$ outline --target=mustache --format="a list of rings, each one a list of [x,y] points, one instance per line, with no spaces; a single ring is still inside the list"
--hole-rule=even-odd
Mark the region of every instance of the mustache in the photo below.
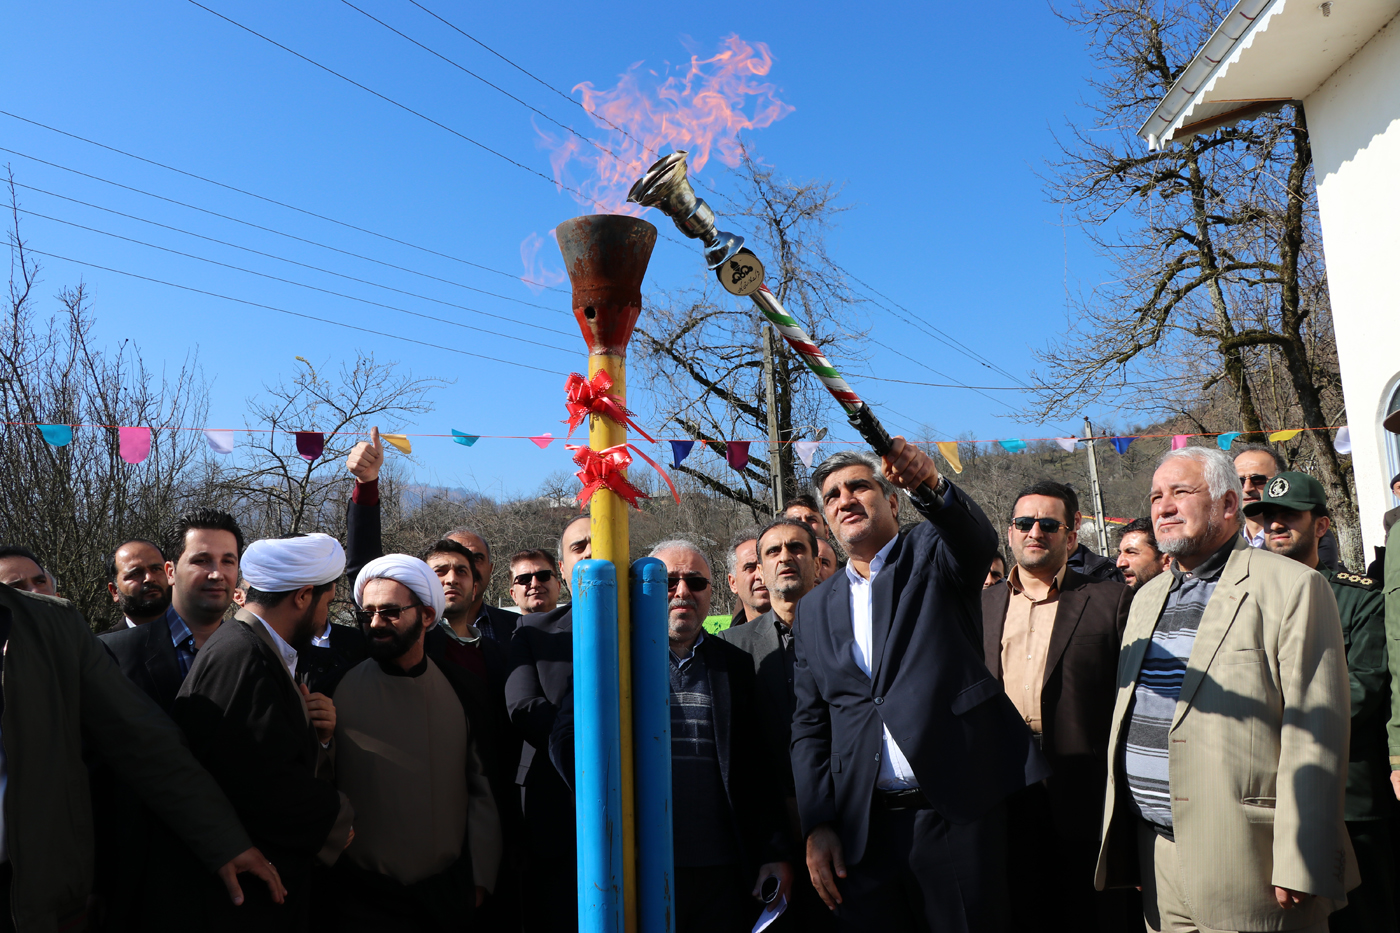
[[[682,597],[675,597],[668,601],[668,610],[688,608],[698,610],[698,602],[692,598]]]

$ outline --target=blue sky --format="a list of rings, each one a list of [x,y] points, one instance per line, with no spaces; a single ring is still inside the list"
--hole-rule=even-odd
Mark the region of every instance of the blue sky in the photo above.
[[[213,387],[210,427],[240,427],[249,395],[293,372],[296,356],[333,364],[362,349],[456,383],[433,394],[434,413],[387,429],[446,434],[452,428],[482,435],[562,434],[562,379],[496,361],[513,360],[564,373],[583,367],[585,352],[561,292],[534,293],[520,283],[520,242],[586,210],[538,177],[327,74],[183,0],[137,4],[19,4],[7,11],[1,70],[5,111],[286,203],[506,273],[486,271],[339,227],[0,116],[0,147],[219,213],[460,284],[446,285],[133,193],[4,152],[20,184],[509,319],[505,322],[357,284],[23,189],[20,199],[29,211],[324,288],[553,345],[555,350],[425,320],[215,266],[44,219],[25,218],[25,236],[36,250],[431,343],[424,347],[282,315],[55,259],[44,258],[41,309],[61,287],[83,278],[95,299],[98,343],[134,340],[152,369],[175,369],[195,350]],[[980,4],[751,4],[735,22],[690,4],[473,4],[422,2],[559,89],[586,81],[607,88],[634,62],[655,69],[713,52],[727,33],[768,45],[777,61],[768,79],[794,111],[747,140],[784,175],[843,183],[847,212],[828,242],[837,262],[911,311],[1024,379],[1040,347],[1064,324],[1065,288],[1092,287],[1099,262],[1043,195],[1037,173],[1054,151],[1051,130],[1076,115],[1090,65],[1081,41],[1041,3],[1019,4],[994,18]],[[273,3],[205,0],[206,5],[548,176],[550,167],[526,109],[333,0]],[[895,433],[927,426],[942,439],[1069,434],[1076,424],[1029,426],[1007,419],[1008,408],[973,392],[860,381],[858,369],[847,374]],[[421,439],[410,471],[423,482],[505,495],[529,493],[544,476],[570,466],[561,443],[541,451],[525,440],[483,440],[470,450],[441,439]],[[581,111],[402,0],[366,0],[356,4],[560,120],[590,131]],[[862,321],[874,337],[969,385],[1009,385],[1008,380],[873,306]],[[649,287],[678,288],[703,273],[697,247],[661,240],[648,274]],[[946,382],[926,369],[873,348],[868,370],[890,378]],[[723,168],[714,160],[703,174],[723,188]],[[850,436],[832,404],[833,437]],[[646,423],[647,401],[635,393],[629,401]],[[647,218],[674,236],[670,222],[653,211]],[[552,241],[542,255],[559,267]],[[1014,392],[988,392],[1016,405]]]

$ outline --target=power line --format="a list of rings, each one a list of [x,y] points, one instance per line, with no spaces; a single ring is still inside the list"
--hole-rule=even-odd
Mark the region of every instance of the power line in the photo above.
[[[521,323],[516,319],[488,312],[401,289],[290,259],[273,253],[269,253],[158,222],[31,186],[15,182],[15,187],[38,193],[174,232],[314,271],[426,301],[470,312],[514,324]],[[565,336],[572,336],[569,332],[537,325],[537,329]]]
[[[474,353],[456,348],[414,339],[397,334],[382,332],[335,320],[322,318],[307,314],[158,279],[64,256],[26,248],[26,253],[42,256],[161,285],[309,320],[332,325],[373,335],[402,341],[422,346],[558,376],[564,373],[510,360]]]
[[[269,197],[262,195],[188,171],[163,163],[69,132],[32,120],[4,110],[0,110],[0,114],[75,140],[169,171],[212,185],[308,216],[348,229],[365,234],[432,255],[468,266],[503,276],[545,289],[567,294],[566,290],[555,287],[543,282],[538,282],[521,277],[511,273],[445,253],[347,222],[340,220]],[[43,162],[42,160],[15,152],[13,154]],[[520,299],[502,297],[504,299],[529,304]],[[449,283],[459,285],[464,288],[472,288],[458,283]],[[12,150],[0,149],[0,151],[12,152]],[[72,169],[64,169],[68,171],[77,171]],[[98,178],[101,182],[107,180]],[[160,197],[157,195],[149,195],[153,197]],[[116,182],[107,182],[112,185]]]
[[[561,314],[569,314],[560,309],[529,302],[522,299],[495,293],[459,282],[366,256],[235,217],[134,187],[4,147],[0,147],[0,151],[23,158],[85,178],[211,216],[343,255],[467,290],[491,297],[524,305],[529,307]],[[553,291],[564,291],[546,285]],[[221,183],[210,181],[217,185]]]
[[[515,336],[497,332],[357,297],[234,265],[95,228],[22,209],[24,214],[77,228],[134,244],[228,269],[340,298],[406,314],[428,320],[562,352],[571,353],[575,351]]]

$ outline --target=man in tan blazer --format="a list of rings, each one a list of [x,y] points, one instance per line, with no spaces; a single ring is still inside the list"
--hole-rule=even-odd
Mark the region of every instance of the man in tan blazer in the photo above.
[[[1101,849],[1095,877],[1098,888],[1142,885],[1146,928],[1155,931],[1320,931],[1359,880],[1343,817],[1350,712],[1349,683],[1338,609],[1324,578],[1302,564],[1250,547],[1239,535],[1241,486],[1226,454],[1192,446],[1164,456],[1153,478],[1150,504],[1158,543],[1174,563],[1135,594],[1120,659]]]

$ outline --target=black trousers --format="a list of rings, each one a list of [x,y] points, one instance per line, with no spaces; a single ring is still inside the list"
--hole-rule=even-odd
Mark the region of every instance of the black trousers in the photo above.
[[[952,824],[934,810],[885,810],[878,799],[873,806],[866,848],[860,863],[848,866],[848,877],[837,884],[844,900],[835,912],[838,930],[854,933],[998,933],[1007,930],[1006,839],[1005,809],[1000,805],[972,823]]]
[[[750,896],[753,882],[752,878],[745,879],[737,865],[698,867],[676,867],[675,872],[675,933],[748,933],[762,906]]]

